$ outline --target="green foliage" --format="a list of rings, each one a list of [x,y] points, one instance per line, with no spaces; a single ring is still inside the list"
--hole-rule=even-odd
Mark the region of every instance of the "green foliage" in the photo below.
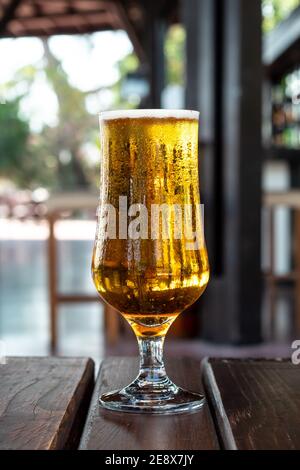
[[[294,9],[300,6],[300,0],[262,0],[263,22],[263,28],[264,32],[268,32],[273,29],[276,25],[286,18]]]
[[[39,146],[36,145],[36,139],[30,135],[29,124],[19,117],[19,103],[20,99],[16,99],[0,104],[0,172],[1,176],[11,180],[18,186],[33,189],[38,186],[42,185],[48,187],[51,183],[51,172],[48,167],[39,151]]]
[[[28,124],[19,118],[19,104],[18,100],[10,102],[6,102],[0,105],[0,157],[1,155],[0,164],[1,172],[6,172],[11,165],[19,166],[26,145],[29,133]]]
[[[176,24],[178,25],[173,25],[169,28],[166,36],[165,47],[166,69],[166,84],[176,84],[183,85],[184,77],[184,73],[185,63],[184,59],[185,37],[185,31],[182,25]]]
[[[88,160],[85,148],[85,144],[99,148],[99,137],[97,117],[88,112],[86,106],[87,97],[96,91],[84,92],[72,85],[67,74],[64,70],[60,61],[53,55],[47,40],[43,40],[44,54],[43,60],[37,64],[31,64],[18,70],[13,78],[7,83],[1,84],[0,93],[9,101],[4,105],[0,105],[0,170],[2,175],[10,179],[19,187],[34,188],[38,186],[43,186],[49,189],[64,190],[98,185],[99,164]],[[56,96],[58,105],[57,126],[46,126],[38,133],[30,132],[29,124],[19,117],[19,104],[29,92],[36,79],[44,76]],[[120,79],[110,89],[113,95],[113,107],[134,107],[134,103],[129,103],[122,99],[121,92],[122,81],[127,74],[137,69],[138,61],[134,53],[128,55],[117,64]]]
[[[19,103],[18,99],[13,101],[0,104],[0,173],[4,176],[20,180],[24,167],[24,162],[26,158],[26,151],[29,134],[29,129],[28,124],[19,118]]]
[[[58,124],[55,128],[45,127],[40,136],[42,145],[40,150],[46,156],[52,155],[56,160],[56,165],[51,166],[56,173],[56,186],[60,189],[71,189],[75,187],[87,187],[91,184],[84,156],[81,150],[82,145],[88,140],[90,135],[96,124],[96,120],[87,112],[85,102],[86,98],[86,94],[69,83],[68,77],[57,58],[52,54],[47,41],[43,41],[45,56],[45,64],[44,69],[47,79],[56,95],[58,104]]]
[[[129,109],[134,108],[137,103],[132,103],[122,97],[122,93],[121,90],[123,81],[129,73],[136,71],[138,67],[139,63],[137,57],[134,53],[130,53],[121,60],[116,64],[119,72],[119,78],[117,82],[110,88],[113,94],[113,109]]]
[[[139,63],[137,57],[134,53],[130,53],[117,63],[117,67],[119,72],[119,78],[118,82],[122,81],[128,73],[133,72],[138,68]]]

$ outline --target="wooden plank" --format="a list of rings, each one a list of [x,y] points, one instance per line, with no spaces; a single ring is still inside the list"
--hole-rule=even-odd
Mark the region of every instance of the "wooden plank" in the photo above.
[[[79,449],[124,450],[175,450],[218,449],[219,445],[207,403],[199,412],[170,416],[133,414],[110,411],[99,408],[98,399],[100,394],[126,385],[137,375],[138,367],[138,359],[130,358],[111,358],[104,361],[100,370],[89,413]],[[177,384],[189,389],[197,391],[202,391],[200,367],[200,362],[187,359],[185,360],[175,360],[167,362],[167,370],[170,376]]]
[[[222,447],[226,449],[251,450],[300,449],[300,367],[293,365],[290,361],[242,360],[211,359],[205,362],[203,369],[203,376],[208,398],[211,405],[220,437]]]
[[[34,358],[15,358],[9,357],[6,364],[0,366],[0,449],[21,450],[34,449],[32,450],[68,449],[77,448],[89,405],[94,383],[94,364],[91,359],[79,358],[56,358],[52,357]]]
[[[42,28],[33,28],[26,27],[26,29],[14,20],[14,22],[10,22],[6,29],[2,32],[0,32],[0,38],[28,37],[49,37],[53,35],[79,34],[78,33],[79,28],[71,25],[62,27],[57,27],[59,26],[53,24],[46,29],[41,27]],[[114,26],[109,23],[101,23],[97,22],[97,23],[84,26],[85,25],[80,26],[80,34],[89,34],[95,32],[114,30]]]
[[[0,32],[2,32],[6,27],[10,20],[13,18],[16,11],[19,5],[21,0],[11,0],[9,4],[6,6],[5,4],[5,8],[2,12],[1,11],[2,15],[0,19]]]

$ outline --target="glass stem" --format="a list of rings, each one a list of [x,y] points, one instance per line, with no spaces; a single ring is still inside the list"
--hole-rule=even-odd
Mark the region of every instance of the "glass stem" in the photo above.
[[[155,337],[137,337],[140,355],[140,369],[139,374],[136,380],[138,381],[140,386],[145,386],[150,385],[155,388],[160,388],[166,385],[169,381],[166,372],[163,360],[163,347],[165,336],[159,336]]]

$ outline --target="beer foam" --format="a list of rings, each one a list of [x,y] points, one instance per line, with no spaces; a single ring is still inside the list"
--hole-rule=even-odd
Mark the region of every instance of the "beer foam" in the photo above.
[[[184,119],[199,120],[199,112],[191,110],[183,110],[161,109],[135,109],[133,110],[117,110],[100,112],[99,116],[100,120],[109,120],[124,119],[128,118],[132,119],[143,118],[167,118]]]

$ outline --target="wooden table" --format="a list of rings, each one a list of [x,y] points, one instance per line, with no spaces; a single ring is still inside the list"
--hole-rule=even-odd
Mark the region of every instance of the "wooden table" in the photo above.
[[[300,366],[293,365],[290,361],[242,360],[212,360],[204,362],[203,376],[208,398],[215,417],[215,424],[219,433],[221,447],[225,449],[254,450],[300,449]]]
[[[80,449],[139,450],[143,449],[152,450],[215,450],[220,448],[213,420],[207,403],[199,412],[178,415],[164,416],[135,414],[112,412],[101,409],[98,404],[99,394],[125,385],[138,374],[138,359],[130,358],[114,358],[103,361],[98,377],[87,421],[80,445]],[[172,360],[167,362],[167,369],[170,376],[177,384],[195,391],[203,392],[203,387],[201,379],[201,366],[200,362],[187,359],[183,360]]]
[[[9,357],[6,364],[0,366],[0,449],[20,450],[27,449],[43,450],[52,449],[67,449],[76,448],[82,431],[94,384],[94,364],[92,360],[80,358],[13,358]]]
[[[135,359],[114,358],[104,361],[100,370],[87,421],[80,445],[80,449],[136,450],[140,449],[155,450],[180,450],[251,449],[300,449],[300,366],[295,366],[286,361],[228,360],[203,360],[202,365],[196,360],[175,360],[167,361],[167,370],[171,378],[180,385],[195,391],[206,391],[207,403],[202,410],[190,414],[167,416],[146,416],[103,411],[98,405],[99,393],[126,385],[136,374],[138,365]]]
[[[180,385],[196,391],[204,391],[208,400],[200,411],[187,414],[169,416],[146,415],[112,412],[99,408],[98,399],[100,393],[126,385],[137,374],[138,362],[133,358],[111,358],[103,361],[94,388],[94,364],[90,359],[76,358],[8,358],[7,365],[0,365],[0,449],[73,449],[128,450],[191,450],[246,449],[300,449],[300,367],[286,361],[212,359],[201,362],[189,359],[179,359],[167,361],[167,369],[170,376]]]

